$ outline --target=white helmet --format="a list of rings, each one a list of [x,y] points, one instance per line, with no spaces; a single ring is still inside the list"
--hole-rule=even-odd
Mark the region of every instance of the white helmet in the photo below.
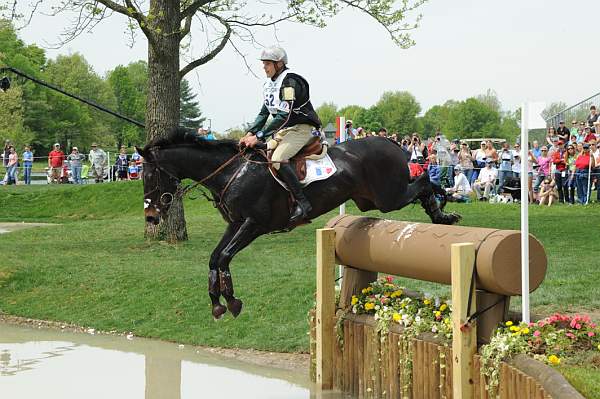
[[[264,49],[261,53],[260,60],[263,61],[271,61],[275,62],[282,61],[286,66],[288,63],[288,58],[285,50],[278,46],[272,46]]]

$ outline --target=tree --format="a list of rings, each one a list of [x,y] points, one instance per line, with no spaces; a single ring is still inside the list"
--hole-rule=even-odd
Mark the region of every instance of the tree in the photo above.
[[[362,126],[364,115],[366,111],[364,107],[357,105],[349,105],[344,107],[339,110],[339,115],[344,117],[347,120],[352,120],[354,128],[357,128]]]
[[[408,23],[405,18],[428,0],[405,0],[401,1],[381,0],[286,0],[263,5],[241,0],[153,0],[137,2],[130,0],[64,0],[61,5],[49,12],[72,11],[78,18],[61,43],[67,42],[114,13],[122,14],[129,22],[128,26],[134,35],[138,28],[148,40],[148,93],[146,113],[146,139],[151,140],[165,136],[177,126],[179,121],[179,104],[180,82],[189,72],[215,58],[228,44],[239,53],[239,48],[235,43],[236,39],[254,42],[254,35],[257,29],[274,27],[286,21],[302,23],[322,27],[326,25],[326,21],[346,8],[350,8],[364,12],[382,26],[397,45],[404,48],[414,45],[410,32],[418,26],[421,16],[417,16],[414,23]],[[146,225],[146,235],[172,241],[185,240],[187,236],[182,201],[177,197],[172,203],[169,212],[163,216],[157,230],[150,225]],[[193,23],[199,24],[206,39],[203,53],[198,56],[191,55],[188,65],[180,66],[181,52],[189,52]],[[39,1],[32,4],[33,11],[43,3]]]
[[[107,74],[107,80],[116,99],[117,107],[117,112],[144,123],[145,117],[147,94],[148,70],[146,61],[137,61],[124,66],[118,66]],[[113,123],[117,147],[120,147],[123,143],[128,145],[135,144],[140,145],[144,142],[143,129],[126,121],[119,119],[114,119]]]
[[[24,145],[30,144],[34,137],[33,133],[24,126],[24,120],[23,115],[24,113],[22,97],[23,93],[21,88],[17,87],[4,93],[0,93],[0,136],[4,139],[9,139],[19,153]]]
[[[476,96],[475,98],[493,110],[500,114],[502,111],[502,105],[495,90],[491,89],[487,89],[486,93]]]
[[[180,125],[192,129],[196,129],[200,127],[206,118],[202,117],[198,102],[195,101],[196,95],[192,91],[191,87],[186,79],[181,80],[180,97]]]
[[[416,130],[416,118],[421,110],[420,104],[416,100],[414,96],[408,92],[402,91],[396,92],[385,92],[375,106],[377,113],[381,118],[382,126],[392,131],[396,131],[402,134],[408,134]]]
[[[423,127],[423,136],[425,138],[434,136],[436,131],[446,132],[446,127],[448,122],[450,107],[445,105],[435,105],[426,112],[422,119]]]
[[[449,138],[476,138],[484,136],[487,137],[497,137],[500,129],[500,117],[499,113],[482,102],[475,98],[469,98],[464,101],[450,107],[450,110],[446,127]]]
[[[561,101],[557,101],[559,102],[553,102],[548,105],[542,112],[542,117],[546,120],[558,114],[562,111],[566,109],[568,107],[566,103]]]
[[[327,102],[316,108],[315,112],[316,111],[318,115],[323,127],[326,127],[330,123],[335,124],[336,120],[336,116],[338,115],[337,106],[331,102],[327,103]]]

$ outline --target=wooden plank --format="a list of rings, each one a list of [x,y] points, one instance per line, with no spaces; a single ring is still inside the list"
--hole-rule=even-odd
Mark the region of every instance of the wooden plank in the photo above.
[[[334,389],[340,390],[342,389],[343,373],[342,369],[343,365],[343,354],[342,349],[337,341],[337,331],[334,331],[334,362],[335,366],[334,375]],[[337,316],[333,322],[337,323]]]
[[[343,361],[343,365],[342,369],[343,377],[342,392],[347,393],[349,390],[349,373],[350,375],[349,369],[350,361],[349,354],[350,350],[349,337],[349,331],[351,323],[349,320],[345,320],[343,324],[344,331],[343,332],[344,338]]]
[[[364,288],[368,287],[370,283],[376,281],[378,276],[378,272],[373,272],[363,271],[345,266],[344,268],[342,284],[339,304],[340,308],[346,308],[351,305],[351,299],[353,295],[357,295]]]
[[[423,341],[417,339],[414,340],[413,349],[413,398],[418,399],[425,398],[424,385],[424,364]]]
[[[373,329],[373,347],[374,351],[373,356],[373,386],[374,398],[381,398],[381,376],[380,372],[381,364],[380,360],[381,356],[381,344],[380,337],[378,333],[374,327]]]
[[[476,310],[476,297],[475,292],[470,290],[470,285],[473,275],[475,256],[475,249],[472,243],[451,244],[451,264],[452,296],[453,311],[452,315],[453,329],[453,340],[452,344],[453,354],[453,398],[471,399],[473,395],[472,377],[473,373],[473,356],[476,352],[477,342],[477,333],[475,323],[466,329],[461,331],[461,326],[467,321],[467,304],[470,296],[471,300],[471,311]]]
[[[390,398],[395,399],[400,399],[399,381],[398,350],[399,352],[398,343],[398,335],[395,333],[390,333],[390,394]]]
[[[431,369],[429,347],[429,343],[422,341],[423,355],[423,377],[424,397],[428,398],[432,398],[431,393],[432,378]]]
[[[348,371],[349,374],[348,379],[348,390],[347,392],[354,396],[355,393],[354,388],[355,374],[355,370],[357,366],[356,361],[356,348],[354,336],[356,322],[352,321],[349,324],[349,332],[348,339],[349,353],[348,360],[349,364]]]
[[[356,354],[355,358],[356,362],[356,371],[357,391],[355,395],[360,398],[364,393],[364,335],[363,333],[364,329],[362,323],[356,323],[355,335],[356,349]]]
[[[373,382],[372,377],[373,367],[373,363],[372,356],[373,358],[372,349],[372,336],[371,327],[367,325],[364,326],[365,332],[365,344],[366,348],[365,353],[365,364],[366,368],[365,370],[366,392],[365,398],[373,398]]]
[[[317,345],[316,351],[317,355],[317,363],[316,367],[317,379],[317,385],[322,389],[333,389],[333,337],[330,331],[334,330],[333,319],[335,312],[335,233],[334,229],[318,229],[316,233],[317,239],[316,259],[317,263],[317,303],[316,307]]]

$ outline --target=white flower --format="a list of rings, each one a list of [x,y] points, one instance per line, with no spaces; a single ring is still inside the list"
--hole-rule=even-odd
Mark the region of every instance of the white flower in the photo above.
[[[416,323],[420,323],[421,322],[421,318],[418,314],[414,319]]]
[[[431,329],[431,330],[433,333],[437,333],[437,331],[438,331],[436,326],[434,324]]]

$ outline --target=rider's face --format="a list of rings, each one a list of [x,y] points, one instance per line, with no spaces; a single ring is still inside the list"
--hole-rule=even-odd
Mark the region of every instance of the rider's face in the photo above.
[[[272,78],[276,73],[276,69],[275,62],[271,61],[261,61],[263,62],[263,66],[265,73],[268,78]]]

